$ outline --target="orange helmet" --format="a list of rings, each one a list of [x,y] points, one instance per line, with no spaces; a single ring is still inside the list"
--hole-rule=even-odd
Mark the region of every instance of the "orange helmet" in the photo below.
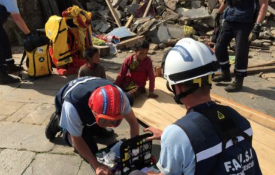
[[[108,85],[97,88],[93,93],[92,93],[89,99],[88,104],[94,115],[97,122],[99,126],[104,127],[117,127],[121,122],[123,118],[122,112],[124,111],[124,99],[123,92],[113,85]]]

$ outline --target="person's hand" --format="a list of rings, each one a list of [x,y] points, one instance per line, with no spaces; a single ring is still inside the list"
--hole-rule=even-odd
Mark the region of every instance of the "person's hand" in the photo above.
[[[152,140],[160,140],[161,138],[162,131],[153,127],[147,127],[149,128],[145,128],[144,131],[145,132],[152,132],[153,134],[154,135],[145,139],[149,141]]]
[[[154,92],[149,92],[148,98],[158,98],[158,95],[153,93]]]
[[[219,26],[220,26],[220,19],[221,13],[217,13],[215,19],[214,18],[216,27]]]
[[[96,170],[96,174],[99,175],[112,175],[113,173],[110,168],[105,165],[100,163],[97,167]]]
[[[28,42],[29,41],[33,38],[35,37],[31,32],[27,34],[25,34],[24,41],[24,42]]]
[[[249,36],[249,41],[251,42],[257,39],[258,38],[261,31],[261,25],[262,24],[259,23],[255,24],[255,25],[252,31]]]

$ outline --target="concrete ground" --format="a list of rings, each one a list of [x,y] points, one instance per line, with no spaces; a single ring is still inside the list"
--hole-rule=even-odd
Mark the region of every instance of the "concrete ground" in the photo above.
[[[47,174],[52,175],[69,174],[73,175],[94,174],[90,166],[81,158],[73,152],[72,148],[66,146],[61,138],[55,139],[53,143],[49,142],[46,138],[44,133],[51,114],[54,112],[54,97],[58,89],[63,85],[77,76],[71,75],[64,77],[58,76],[55,72],[52,76],[32,81],[27,79],[23,82],[19,84],[0,86],[0,97],[1,101],[0,106],[0,170],[1,174],[18,175],[20,174],[27,175]],[[268,80],[261,78],[257,75],[252,75],[245,78],[245,86],[241,93],[227,93],[223,90],[223,86],[218,86],[214,85],[213,92],[221,96],[259,111],[275,117],[274,101],[275,99],[275,82],[272,78]],[[101,60],[107,72],[108,79],[114,80],[125,57],[132,53],[129,51],[124,51],[113,57],[109,56]],[[99,147],[102,148],[116,139],[129,138],[129,129],[125,120],[121,126],[115,129],[116,135],[114,138],[107,140],[99,140]],[[159,66],[161,62],[163,51],[156,51],[151,57],[155,66]],[[159,142],[154,141],[153,153],[158,159],[158,153],[160,149]],[[22,55],[19,47],[18,52],[13,56],[18,64]],[[249,62],[259,62],[259,59],[255,57]]]

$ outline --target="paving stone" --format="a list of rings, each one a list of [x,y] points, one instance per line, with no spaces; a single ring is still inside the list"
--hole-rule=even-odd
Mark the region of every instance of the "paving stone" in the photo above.
[[[42,105],[37,107],[34,111],[30,113],[25,117],[19,122],[24,123],[40,125],[47,119],[48,119],[48,122],[50,117],[55,110],[55,106],[51,104],[42,104]]]
[[[24,105],[9,117],[4,121],[17,122],[26,116],[33,111],[40,105],[42,104],[32,103],[25,103]]]
[[[70,155],[78,155],[74,152],[74,148],[66,145],[62,145],[56,144],[52,150],[51,153],[63,154]],[[54,143],[56,143],[56,139],[55,138]],[[63,142],[65,141],[63,141],[62,144],[67,144]],[[62,140],[60,139],[64,140],[62,138],[59,139]]]
[[[54,99],[53,98],[55,95],[57,91],[58,90],[40,90],[38,91],[34,89],[25,89],[24,89],[19,88],[12,92],[14,93],[12,93],[3,95],[4,96],[0,99],[4,101],[17,102],[23,102],[44,103],[48,103],[52,104],[54,103]]]
[[[31,164],[26,172],[30,172],[31,170],[31,173],[36,175],[40,174],[46,175],[44,174],[51,175],[76,175],[79,169],[82,159],[78,156],[61,155],[53,154],[47,154],[43,153],[45,154],[39,154],[35,156],[35,159]]]
[[[54,144],[48,141],[45,136],[45,127],[43,127],[36,125],[25,124],[17,123],[5,122],[1,122],[0,125],[0,136],[1,140],[0,144],[0,148],[24,149],[31,151],[39,152],[43,152],[50,151],[54,146]]]
[[[31,162],[35,155],[35,153],[28,151],[22,151],[6,149],[0,153],[0,171],[2,175],[15,175],[22,174]]]
[[[84,161],[83,160],[79,171],[77,175],[85,175],[89,174],[92,175],[96,175],[93,169],[87,162]]]
[[[4,120],[5,119],[13,114],[21,108],[24,104],[25,103],[10,102],[1,100],[4,98],[1,98],[0,109],[0,121]]]

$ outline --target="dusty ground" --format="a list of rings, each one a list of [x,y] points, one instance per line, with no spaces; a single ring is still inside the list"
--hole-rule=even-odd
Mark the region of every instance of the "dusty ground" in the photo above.
[[[56,139],[52,144],[45,138],[44,131],[50,116],[54,109],[54,97],[58,89],[67,82],[75,78],[76,74],[65,77],[60,77],[55,72],[52,76],[32,81],[26,80],[20,84],[16,84],[9,86],[0,86],[0,136],[1,140],[0,145],[0,170],[1,174],[9,174],[13,175],[22,174],[26,175],[37,174],[70,174],[75,175],[90,174],[92,171],[89,165],[83,161],[84,160],[74,153],[72,148],[65,146],[61,138]],[[250,75],[245,79],[245,87],[241,92],[235,93],[227,93],[223,90],[224,86],[213,86],[213,92],[219,95],[267,114],[275,117],[274,101],[275,99],[275,80],[273,74],[265,74],[268,79],[262,78],[258,74]],[[114,80],[125,57],[132,53],[128,50],[120,53],[113,57],[111,56],[102,59],[102,63],[107,71],[108,79]],[[256,50],[250,53],[254,56],[250,60],[250,65],[266,63],[273,60],[274,54],[272,49],[269,53],[258,52]],[[117,135],[116,137],[106,141],[98,141],[102,143],[111,143],[114,139],[129,138],[129,132],[127,124],[124,122],[120,127],[115,130]],[[160,50],[151,55],[154,66],[159,66],[161,62],[164,50]],[[14,48],[16,63],[19,63],[22,49],[18,48]],[[159,142],[154,141],[154,154],[157,158],[160,149]],[[100,144],[100,147],[104,147],[104,144]]]

